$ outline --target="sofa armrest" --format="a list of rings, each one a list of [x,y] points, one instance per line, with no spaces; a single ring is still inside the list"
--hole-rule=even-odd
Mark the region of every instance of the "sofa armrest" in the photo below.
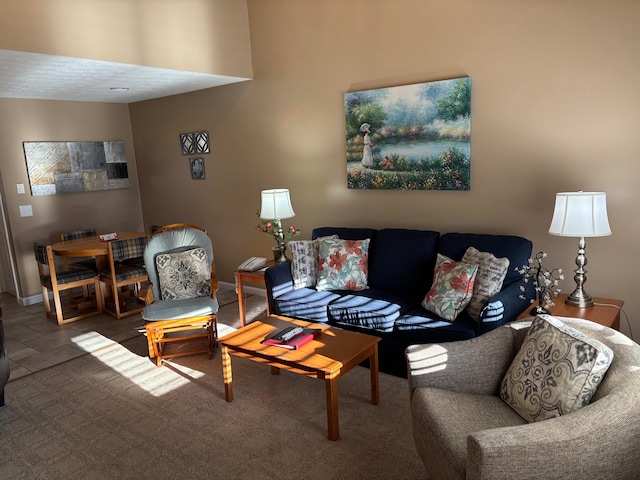
[[[514,327],[508,326],[494,330],[482,336],[467,340],[437,344],[411,345],[406,350],[409,386],[411,395],[416,388],[429,387],[478,394],[497,394],[502,379],[516,354],[518,343],[515,338],[520,330],[519,325]],[[522,326],[530,325],[523,321]]]
[[[517,281],[508,286],[489,299],[487,303],[480,312],[478,323],[478,335],[481,335],[502,325],[512,322],[531,305],[531,300],[535,298],[535,291],[531,282],[527,283],[521,281]]]
[[[640,436],[640,422],[636,421],[640,406],[634,406],[633,392],[622,395],[608,395],[575,412],[555,418],[520,426],[485,430],[470,435],[467,439],[467,479],[489,479],[493,480],[571,478],[637,478],[640,462],[637,449],[637,440]]]
[[[291,263],[283,263],[281,264],[277,264],[266,269],[264,276],[269,310],[272,314],[278,314],[274,298],[292,290],[293,290],[293,280],[291,272]]]

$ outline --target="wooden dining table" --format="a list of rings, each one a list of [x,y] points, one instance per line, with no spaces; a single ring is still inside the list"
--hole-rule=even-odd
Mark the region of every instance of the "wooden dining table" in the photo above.
[[[100,241],[100,236],[94,236],[58,242],[51,245],[53,254],[64,257],[95,257],[97,266],[99,272],[108,269],[108,241]],[[147,236],[146,232],[117,232],[118,240]]]

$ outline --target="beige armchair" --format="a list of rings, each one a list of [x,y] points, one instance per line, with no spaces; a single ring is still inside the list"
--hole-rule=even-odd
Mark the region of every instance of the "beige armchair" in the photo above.
[[[640,346],[621,333],[585,320],[561,318],[564,323],[609,346],[614,352],[613,362],[589,405],[563,416],[528,424],[499,397],[499,390],[502,379],[524,339],[530,322],[513,322],[474,339],[440,344],[410,346],[407,350],[411,409],[416,446],[431,478],[436,479],[578,479],[636,479],[640,472]]]

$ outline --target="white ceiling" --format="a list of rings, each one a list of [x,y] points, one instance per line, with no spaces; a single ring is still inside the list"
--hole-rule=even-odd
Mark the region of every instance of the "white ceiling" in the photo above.
[[[0,98],[20,98],[121,103],[129,103],[184,93],[249,80],[245,78],[198,73],[102,61],[6,50],[0,49]],[[113,87],[126,87],[127,91],[112,91]]]

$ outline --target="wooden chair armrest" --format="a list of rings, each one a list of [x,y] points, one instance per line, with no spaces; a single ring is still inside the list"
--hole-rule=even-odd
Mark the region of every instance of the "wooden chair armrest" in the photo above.
[[[148,282],[144,282],[140,287],[138,295],[138,299],[148,305],[154,302],[154,296],[153,292],[152,283]]]

